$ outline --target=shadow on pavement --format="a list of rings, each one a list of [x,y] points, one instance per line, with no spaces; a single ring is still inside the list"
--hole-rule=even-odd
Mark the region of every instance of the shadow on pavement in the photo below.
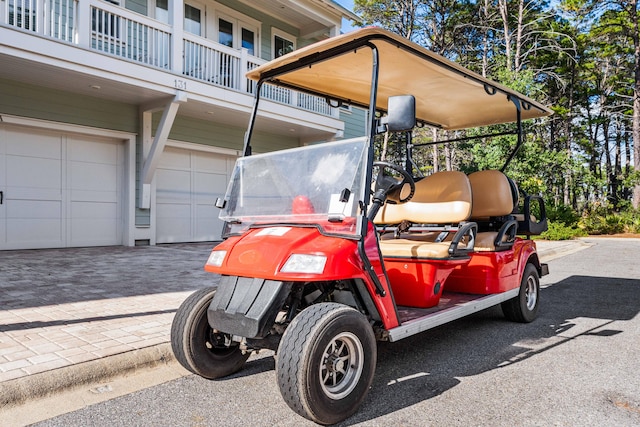
[[[133,313],[129,313],[117,315],[99,316],[84,318],[46,321],[36,321],[15,323],[4,325],[0,325],[0,332],[16,331],[28,329],[44,328],[54,326],[69,326],[75,324],[80,324],[118,319],[129,318],[142,317],[160,314],[174,313],[178,310],[174,309],[171,309],[169,310],[161,310]]]
[[[340,425],[352,425],[391,413],[437,396],[459,384],[458,378],[472,376],[521,361],[582,336],[588,335],[601,337],[605,347],[607,338],[623,332],[610,326],[614,321],[629,321],[640,312],[640,280],[582,276],[572,276],[541,290],[541,306],[538,319],[529,324],[512,323],[503,318],[500,307],[495,307],[460,320],[395,343],[380,343],[378,347],[378,362],[373,385],[364,404],[355,415]],[[587,328],[577,323],[578,318],[596,319]]]

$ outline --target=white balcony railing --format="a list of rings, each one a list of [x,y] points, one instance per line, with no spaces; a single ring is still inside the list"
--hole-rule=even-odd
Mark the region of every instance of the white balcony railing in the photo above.
[[[74,21],[76,18],[76,0],[53,0],[45,6],[44,0],[5,0],[1,3],[4,10],[0,11],[0,17],[4,21],[1,23],[25,30],[31,31],[61,40],[71,42],[73,38]]]
[[[238,51],[193,35],[185,34],[184,39],[183,71],[185,75],[223,87],[237,90],[241,90],[241,55]]]
[[[171,41],[171,28],[156,21],[122,9],[105,4],[99,6],[91,5],[91,32],[90,36],[91,48],[99,51],[160,68],[171,69],[171,57],[170,53]]]
[[[246,49],[237,50],[189,33],[178,31],[168,25],[118,6],[98,0],[0,0],[0,23],[72,44],[83,45],[106,54],[154,67],[180,73],[191,78],[228,89],[251,94],[255,93],[255,82],[247,80],[243,74],[266,61],[249,55]],[[324,99],[267,84],[263,86],[261,96],[276,102],[324,115],[337,117],[337,109],[330,107]],[[181,58],[183,63],[177,64],[175,58]]]

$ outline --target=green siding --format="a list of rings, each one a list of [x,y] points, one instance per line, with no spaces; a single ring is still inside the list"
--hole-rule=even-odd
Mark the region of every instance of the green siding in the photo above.
[[[175,120],[169,135],[169,139],[173,140],[193,143],[231,149],[241,151],[243,147],[245,128],[234,127],[219,123],[182,116],[177,116]],[[255,152],[261,152],[272,151],[295,147],[300,145],[297,138],[277,135],[273,135],[255,131],[252,143]],[[153,117],[153,128],[156,129],[162,114],[157,112]]]
[[[366,111],[360,108],[352,107],[350,113],[343,110],[340,111],[340,119],[345,123],[344,134],[344,138],[347,139],[362,136],[366,134]]]
[[[136,133],[138,128],[138,110],[137,106],[114,102],[105,100],[22,83],[14,81],[0,79],[0,113],[32,118],[73,124],[127,132]]]

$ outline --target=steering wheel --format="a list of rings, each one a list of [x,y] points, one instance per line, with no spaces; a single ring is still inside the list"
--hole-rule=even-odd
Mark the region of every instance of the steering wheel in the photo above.
[[[392,163],[381,161],[373,162],[374,167],[379,167],[380,171],[375,181],[375,190],[384,190],[385,196],[389,198],[391,203],[406,203],[412,198],[415,193],[415,182],[412,176],[404,169]],[[402,179],[397,178],[390,175],[385,174],[385,169],[390,169],[402,175]],[[410,190],[409,194],[403,197],[406,183],[410,186]]]

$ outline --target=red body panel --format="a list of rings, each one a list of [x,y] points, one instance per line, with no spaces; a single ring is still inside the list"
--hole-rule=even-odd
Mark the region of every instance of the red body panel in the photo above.
[[[375,292],[375,287],[370,278],[365,272],[364,264],[358,252],[358,242],[355,240],[322,235],[317,227],[282,226],[251,229],[241,236],[231,237],[217,246],[215,250],[226,250],[227,254],[220,268],[205,264],[206,271],[218,274],[283,281],[328,281],[350,279],[362,279],[366,284],[371,295],[376,295],[373,300],[377,307],[385,328],[391,328],[399,325],[391,294],[381,264],[374,227],[370,225],[365,242],[365,250],[377,276],[386,292],[386,297],[379,297]],[[295,273],[283,273],[279,271],[291,254],[325,255],[327,259],[323,274]]]
[[[536,252],[535,243],[531,240],[525,240],[518,238],[510,250],[495,252],[476,252],[472,254],[470,262],[466,265],[455,268],[449,277],[445,285],[447,291],[460,292],[476,294],[488,294],[501,293],[519,287],[521,278],[527,261],[532,254]]]
[[[390,329],[400,325],[395,305],[424,308],[438,305],[443,290],[474,294],[485,294],[500,293],[518,287],[527,260],[535,251],[535,242],[528,240],[517,239],[511,250],[498,252],[478,252],[470,254],[470,258],[445,260],[386,259],[384,263],[389,279],[385,276],[374,227],[370,223],[365,241],[365,251],[376,275],[386,293],[384,297],[379,296],[359,254],[357,240],[323,235],[317,227],[280,226],[250,229],[241,236],[231,237],[216,247],[215,251],[226,250],[227,254],[220,268],[205,264],[205,271],[226,275],[284,281],[333,281],[351,279],[360,279],[365,283],[382,320],[385,329]],[[291,254],[325,255],[327,259],[323,274],[297,273],[283,273],[279,271]]]
[[[438,305],[447,279],[456,266],[460,266],[468,263],[470,259],[446,260],[425,260],[386,258],[385,265],[396,303],[401,306],[428,308]]]
[[[362,264],[357,254],[356,248],[357,242],[353,240],[324,236],[314,227],[307,228],[297,227],[269,227],[251,229],[241,236],[230,238],[217,246],[215,250],[228,250],[227,255],[221,267],[205,266],[205,270],[216,273],[246,277],[255,277],[273,280],[290,281],[325,280],[338,280],[362,275]],[[293,273],[281,273],[280,270],[291,254],[300,254],[323,255],[328,256],[324,271],[321,275],[315,274]],[[269,234],[269,230],[283,230],[282,234]]]

